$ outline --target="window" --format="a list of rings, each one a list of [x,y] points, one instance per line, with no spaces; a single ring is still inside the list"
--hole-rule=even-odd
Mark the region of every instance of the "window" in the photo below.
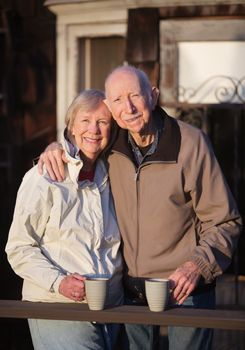
[[[105,78],[110,71],[117,66],[123,64],[125,55],[125,39],[121,37],[115,36],[108,37],[84,38],[79,38],[79,71],[78,90],[81,90],[85,88],[91,88],[104,89],[104,84]]]
[[[213,103],[228,102],[243,103],[244,99],[244,79],[245,73],[244,69],[245,41],[245,23],[243,19],[228,19],[220,17],[216,19],[184,20],[162,20],[160,24],[160,47],[161,79],[160,83],[161,99],[162,104],[174,104],[178,102],[201,103]],[[233,99],[221,101],[214,94],[207,94],[206,90],[204,95],[190,99],[187,94],[203,85],[207,79],[223,74],[229,77],[235,78],[236,83],[235,90],[237,90],[242,99],[237,96]],[[226,97],[224,96],[225,92],[231,92],[231,88],[234,84],[229,78],[224,86],[228,89],[222,91],[221,99]],[[218,90],[214,87],[213,91]],[[183,92],[187,93],[184,97]],[[230,84],[226,85],[228,81]]]
[[[199,103],[217,103],[221,102],[232,103],[240,103],[245,102],[245,91],[244,87],[245,77],[245,41],[225,41],[221,42],[215,41],[208,42],[179,42],[178,47],[179,66],[178,73],[178,86],[179,84],[178,98],[180,102]]]

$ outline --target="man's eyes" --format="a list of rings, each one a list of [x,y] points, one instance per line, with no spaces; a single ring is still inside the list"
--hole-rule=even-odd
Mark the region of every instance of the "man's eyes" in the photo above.
[[[138,93],[133,93],[135,94],[132,94],[127,98],[131,99],[129,98],[133,99],[131,98],[135,99],[134,98],[136,99],[137,98],[141,98],[143,96]],[[124,99],[122,98],[116,98],[112,101],[115,103],[123,102]],[[126,101],[126,98],[125,99]]]

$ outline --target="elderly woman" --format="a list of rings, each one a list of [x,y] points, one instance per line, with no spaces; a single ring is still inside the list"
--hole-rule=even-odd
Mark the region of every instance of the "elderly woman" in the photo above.
[[[111,114],[103,102],[104,94],[97,90],[85,90],[76,97],[69,108],[66,117],[66,128],[62,142],[66,152],[66,156],[69,161],[66,166],[66,177],[64,183],[53,182],[47,174],[40,176],[36,166],[27,172],[18,192],[14,216],[10,230],[6,250],[10,264],[15,272],[24,279],[22,294],[24,300],[39,302],[86,302],[85,297],[84,279],[90,275],[102,275],[110,278],[108,303],[112,305],[117,305],[121,303],[123,297],[121,283],[122,260],[119,249],[120,243],[120,237],[111,196],[106,168],[103,159],[99,157],[108,144],[110,136],[111,124]],[[84,349],[111,349],[115,338],[115,326],[87,322],[52,320],[45,320],[29,319],[29,325],[35,350]]]

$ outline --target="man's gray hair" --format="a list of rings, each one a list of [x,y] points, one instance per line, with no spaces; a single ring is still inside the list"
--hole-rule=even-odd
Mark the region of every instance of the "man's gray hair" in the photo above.
[[[146,96],[149,99],[151,95],[152,87],[148,77],[146,73],[142,70],[131,65],[123,65],[117,67],[110,72],[105,81],[105,93],[107,96],[108,90],[108,84],[111,78],[115,73],[120,72],[131,73],[137,76],[140,86],[142,95]]]

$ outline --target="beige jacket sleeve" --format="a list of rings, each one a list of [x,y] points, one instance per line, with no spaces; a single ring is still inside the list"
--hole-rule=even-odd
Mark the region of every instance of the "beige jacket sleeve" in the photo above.
[[[193,208],[199,220],[197,225],[198,231],[198,244],[192,255],[191,260],[195,261],[201,270],[203,276],[207,282],[211,281],[225,270],[231,262],[232,256],[236,248],[239,236],[242,226],[242,221],[234,199],[225,180],[208,139],[205,135],[201,133],[200,138],[193,155],[189,169],[192,173],[191,178],[193,183],[190,185],[192,189],[191,194],[193,202]]]

